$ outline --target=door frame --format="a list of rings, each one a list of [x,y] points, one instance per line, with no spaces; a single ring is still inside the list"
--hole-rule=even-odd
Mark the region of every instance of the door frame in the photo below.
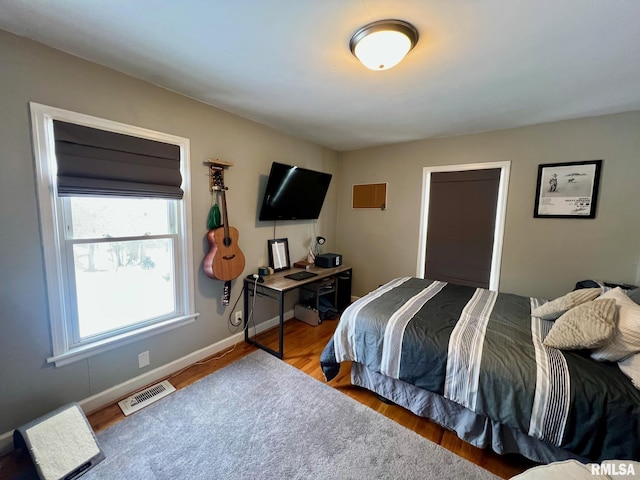
[[[427,244],[429,207],[431,183],[431,176],[433,172],[451,172],[500,168],[500,177],[498,189],[498,197],[496,207],[496,217],[493,244],[489,289],[497,291],[499,287],[502,251],[506,218],[506,209],[511,161],[494,162],[467,164],[423,167],[423,175],[419,238],[416,276],[424,279],[425,271],[426,249]]]

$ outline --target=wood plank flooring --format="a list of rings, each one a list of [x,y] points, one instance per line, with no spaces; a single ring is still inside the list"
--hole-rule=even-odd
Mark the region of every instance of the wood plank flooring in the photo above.
[[[438,444],[503,478],[510,478],[535,464],[517,455],[500,456],[490,451],[479,449],[461,440],[453,433],[426,419],[417,416],[399,406],[386,404],[379,400],[376,395],[364,389],[350,385],[350,365],[344,363],[338,376],[328,384],[369,407]],[[319,356],[335,329],[336,321],[325,321],[318,326],[313,327],[296,320],[285,322],[284,361],[322,382],[324,378],[319,363]],[[235,361],[256,349],[242,341],[230,349],[173,374],[168,378],[177,389],[183,388],[203,377]],[[126,418],[116,403],[89,414],[87,417],[94,430],[98,432]],[[0,459],[0,478],[10,478],[30,467],[29,455],[14,452]],[[259,335],[259,342],[277,350],[277,330],[274,329]]]

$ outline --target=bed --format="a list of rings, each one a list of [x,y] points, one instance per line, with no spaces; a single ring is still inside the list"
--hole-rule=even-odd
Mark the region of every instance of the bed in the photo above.
[[[545,305],[553,305],[540,299],[412,277],[396,278],[356,301],[344,311],[333,336],[321,354],[321,365],[327,382],[336,376],[343,361],[352,362],[352,383],[368,389],[389,400],[456,432],[460,438],[481,448],[491,448],[499,454],[516,453],[541,463],[571,459],[600,462],[607,459],[640,460],[640,391],[615,362],[593,360],[593,349],[562,350],[543,343],[556,322],[532,315]]]

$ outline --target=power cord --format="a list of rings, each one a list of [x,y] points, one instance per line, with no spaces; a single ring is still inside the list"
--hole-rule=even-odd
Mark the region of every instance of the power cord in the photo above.
[[[244,282],[243,281],[243,286],[240,293],[233,306],[229,314],[228,318],[228,322],[231,326],[236,327],[237,327],[241,324],[235,325],[233,322],[232,317],[233,313],[234,315],[235,309],[240,299],[241,298],[245,288],[244,286]]]
[[[219,360],[235,350],[237,343],[234,343],[231,348],[220,355],[203,360],[192,364],[170,375],[169,378],[172,378],[180,374],[194,366],[203,365],[215,360]],[[251,311],[241,332],[243,332],[249,328],[249,323],[253,316],[253,312],[255,308],[256,289],[259,277],[254,279],[254,294]],[[233,326],[231,315],[232,315],[245,289],[243,281],[243,286],[239,295],[232,308],[228,318],[229,324]],[[255,319],[253,319],[254,336],[256,330]]]

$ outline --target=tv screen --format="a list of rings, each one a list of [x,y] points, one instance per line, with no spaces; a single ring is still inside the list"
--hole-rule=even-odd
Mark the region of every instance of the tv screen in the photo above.
[[[274,162],[269,175],[259,216],[259,221],[274,220],[287,220],[318,219],[332,176],[331,174],[311,170],[295,166]]]

